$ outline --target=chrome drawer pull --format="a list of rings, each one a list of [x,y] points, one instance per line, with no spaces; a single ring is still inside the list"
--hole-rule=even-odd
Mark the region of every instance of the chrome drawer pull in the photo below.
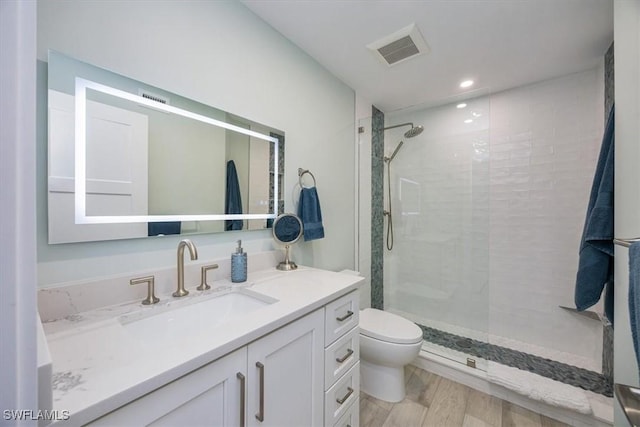
[[[346,355],[340,358],[336,358],[336,360],[338,363],[342,363],[350,357],[354,352],[352,349],[348,349]]]
[[[245,377],[242,373],[238,372],[237,377],[240,381],[240,392],[241,396],[240,405],[240,427],[245,427],[245,389],[246,381]]]
[[[257,366],[260,372],[259,379],[259,413],[254,416],[261,422],[264,421],[264,365],[260,362],[256,362],[256,366]]]
[[[336,317],[336,320],[340,322],[341,322],[351,317],[351,316],[355,313],[349,310],[345,316],[340,317]]]
[[[348,392],[347,393],[342,399],[338,398],[337,397],[336,402],[341,405],[353,394],[354,390],[353,388],[349,387],[347,387]]]

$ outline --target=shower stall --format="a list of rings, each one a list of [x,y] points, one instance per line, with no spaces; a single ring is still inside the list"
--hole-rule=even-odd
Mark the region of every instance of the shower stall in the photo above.
[[[422,351],[455,365],[470,366],[486,372],[488,379],[499,375],[500,365],[523,370],[610,397],[610,384],[603,372],[603,329],[601,321],[559,307],[572,305],[581,233],[604,125],[603,81],[600,67],[524,87],[439,106],[381,113],[360,121],[359,180],[371,183],[371,193],[360,194],[360,233],[371,237],[370,246],[360,241],[360,270],[370,272],[372,306],[404,316],[422,327],[425,339]],[[392,128],[408,121],[424,129],[409,140],[404,134],[406,127]],[[390,225],[393,231],[393,245],[386,245]],[[569,379],[557,372],[572,372]]]

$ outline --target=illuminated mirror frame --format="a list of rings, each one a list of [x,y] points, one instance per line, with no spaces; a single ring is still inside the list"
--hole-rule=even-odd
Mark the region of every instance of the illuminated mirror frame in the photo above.
[[[278,139],[270,136],[266,135],[172,106],[155,102],[142,97],[88,80],[76,76],[75,84],[75,223],[80,224],[133,223],[148,222],[185,221],[228,220],[259,219],[275,219],[277,215],[278,203],[274,203],[274,213],[264,214],[216,214],[176,215],[86,216],[86,119],[87,89],[93,90],[157,109],[237,132],[274,143],[274,170],[278,170]],[[278,195],[278,175],[274,173],[274,195]]]

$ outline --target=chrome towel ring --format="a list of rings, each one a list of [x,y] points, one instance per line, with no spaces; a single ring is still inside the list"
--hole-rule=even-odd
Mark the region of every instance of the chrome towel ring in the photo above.
[[[300,187],[303,188],[311,188],[316,186],[316,181],[314,176],[309,170],[301,169],[303,168],[298,168],[299,182]],[[309,174],[313,180],[313,186],[311,187],[307,187],[303,185],[302,177],[306,174]]]

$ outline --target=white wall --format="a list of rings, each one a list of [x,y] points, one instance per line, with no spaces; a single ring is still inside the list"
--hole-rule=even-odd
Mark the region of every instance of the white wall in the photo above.
[[[603,130],[603,68],[598,68],[468,101],[465,110],[456,109],[454,104],[415,113],[387,114],[386,125],[408,121],[426,126],[423,134],[406,142],[392,163],[396,246],[385,264],[385,303],[393,301],[394,288],[402,310],[424,315],[431,319],[490,334],[496,344],[518,346],[512,340],[577,357],[578,365],[599,370],[602,347],[601,324],[561,309],[559,305],[572,307],[580,239]],[[420,183],[419,200],[399,191],[398,181],[401,177]],[[385,133],[386,153],[390,153],[401,138],[400,134]],[[419,216],[399,215],[403,211],[410,211],[420,204]],[[521,348],[535,353],[540,349]]]
[[[35,111],[35,41],[36,9],[33,2],[6,1],[0,4],[0,92],[0,229],[0,410],[37,410],[36,343],[36,287],[35,266],[36,262],[35,233]],[[0,425],[5,426],[17,425],[28,426],[36,425],[35,421],[6,420],[4,413]]]
[[[638,78],[640,74],[640,3],[636,1],[625,1],[617,0],[614,4],[614,37],[616,118],[615,129],[615,236],[623,238],[640,237],[640,193],[637,186],[640,181],[640,145],[638,141],[640,137],[640,86]],[[628,300],[628,249],[616,245],[614,271],[615,279],[614,382],[639,387],[638,369],[633,348],[629,323]],[[617,402],[614,414],[614,426],[624,426],[629,425]]]
[[[297,263],[330,269],[354,268],[354,224],[354,92],[238,2],[225,1],[206,2],[198,1],[92,2],[75,0],[63,2],[44,0],[38,2],[38,57],[45,62],[48,49],[54,49],[79,59],[255,121],[283,130],[286,134],[285,211],[295,211],[297,200],[297,167],[313,171],[317,181],[325,229],[325,239],[297,245],[292,254]],[[38,261],[39,285],[45,286],[67,281],[173,265],[178,237],[168,237],[163,239],[59,245],[46,245],[45,208],[43,204],[44,172],[38,172]],[[193,237],[202,259],[224,256],[232,252],[235,240],[242,237],[247,253],[271,249],[273,245],[268,230]],[[41,166],[45,129],[44,116],[40,122],[39,161]]]

